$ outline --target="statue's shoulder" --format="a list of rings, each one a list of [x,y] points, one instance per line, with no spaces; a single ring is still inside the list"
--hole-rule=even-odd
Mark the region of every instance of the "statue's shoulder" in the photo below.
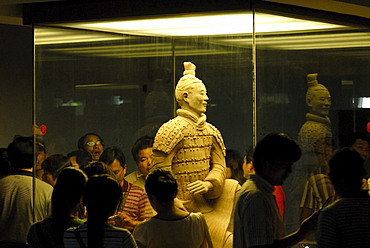
[[[176,117],[175,117],[162,125],[159,129],[155,137],[154,143],[153,146],[153,150],[158,150],[168,154],[183,138],[184,136],[183,131],[189,123],[182,118]]]
[[[226,155],[226,148],[224,143],[223,138],[220,131],[213,125],[207,122],[207,124],[206,122],[207,127],[215,138],[217,143],[218,143],[222,150],[223,150],[224,156]]]

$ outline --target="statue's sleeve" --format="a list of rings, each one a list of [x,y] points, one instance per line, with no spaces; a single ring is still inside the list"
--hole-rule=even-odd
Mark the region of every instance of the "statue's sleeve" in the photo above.
[[[215,127],[211,126],[213,128],[214,132],[213,142],[211,154],[211,167],[210,171],[204,181],[212,182],[213,188],[205,194],[205,198],[210,199],[214,199],[220,196],[222,192],[225,181],[226,175],[226,164],[225,160],[226,150],[221,134]]]

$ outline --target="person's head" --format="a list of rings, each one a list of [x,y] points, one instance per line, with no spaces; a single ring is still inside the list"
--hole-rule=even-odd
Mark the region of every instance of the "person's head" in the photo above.
[[[322,137],[324,138],[317,139],[313,144],[313,146],[317,160],[317,164],[312,164],[313,173],[316,174],[326,174],[329,172],[329,168],[328,163],[335,149],[335,145],[333,139],[329,137]]]
[[[8,154],[8,158],[13,169],[17,170],[22,169],[32,169],[34,165],[34,145],[33,138],[31,137],[19,136],[15,136],[13,142],[9,144],[7,150]]]
[[[52,223],[53,233],[55,234],[54,238],[60,242],[63,242],[63,234],[67,227],[68,223],[70,220],[70,216],[75,214],[78,208],[82,203],[82,196],[84,189],[86,183],[88,179],[84,172],[77,168],[73,167],[65,167],[60,173],[57,182],[54,187],[51,200],[52,204]]]
[[[255,172],[253,162],[253,147],[251,147],[246,150],[246,155],[244,156],[242,168],[243,168],[243,177],[247,179],[249,176],[249,174],[255,174]]]
[[[347,192],[349,193],[354,191],[358,191],[362,189],[362,181],[365,175],[366,171],[364,167],[364,162],[360,155],[355,151],[348,148],[342,148],[335,153],[332,157],[329,162],[330,171],[329,176],[332,182],[337,193],[342,196]]]
[[[153,201],[160,202],[172,202],[176,196],[178,191],[178,185],[173,172],[167,169],[160,168],[150,172],[147,177],[145,184],[145,189],[149,199],[153,205]]]
[[[78,140],[78,149],[88,151],[91,155],[93,159],[97,161],[102,153],[104,149],[104,142],[100,136],[98,134],[94,133],[88,133],[84,135]]]
[[[71,166],[71,163],[68,157],[63,155],[64,154],[53,154],[45,159],[41,165],[43,172],[42,180],[48,183],[52,186],[54,187],[59,176],[59,175],[64,168],[67,167]]]
[[[199,116],[206,111],[207,103],[209,99],[207,95],[207,91],[205,86],[202,81],[195,76],[195,72],[196,66],[190,62],[184,62],[184,66],[185,70],[183,73],[184,76],[180,78],[176,87],[175,92],[176,101],[178,102],[181,108],[189,111]]]
[[[227,149],[225,158],[226,162],[226,178],[230,178],[236,180],[241,184],[245,181],[243,177],[243,170],[242,166],[243,164],[242,157],[238,151],[231,149]]]
[[[347,147],[358,152],[365,162],[366,161],[367,161],[369,157],[369,151],[370,139],[366,134],[358,132],[354,132],[356,133],[351,133],[347,135],[341,143],[340,147]]]
[[[131,150],[132,155],[135,162],[137,166],[139,171],[145,176],[149,173],[149,170],[151,165],[153,152],[153,149],[154,137],[144,136],[136,140]]]
[[[301,150],[297,143],[290,137],[286,134],[282,133],[270,133],[257,143],[253,154],[254,166],[255,172],[273,185],[282,185],[285,180],[292,171],[292,164],[297,161],[298,161],[301,155]]]
[[[121,185],[122,183],[126,174],[127,167],[125,157],[122,150],[117,147],[109,147],[104,150],[104,151],[100,157],[100,161],[101,161],[108,165],[109,167],[113,172],[117,180]]]
[[[122,199],[122,191],[121,187],[115,178],[109,175],[94,175],[87,181],[83,195],[83,202],[87,209],[88,216],[88,220],[93,219],[102,221],[106,221],[109,216],[113,215]]]
[[[74,214],[79,205],[80,204],[85,185],[88,179],[85,173],[81,170],[77,168],[73,167],[64,167],[60,172],[52,194],[52,214],[54,218],[58,218],[58,214],[60,218],[70,214]]]
[[[106,174],[110,175],[114,177],[114,173],[113,172],[109,167],[109,166],[104,163],[100,161],[93,161],[79,168],[82,170],[83,170],[86,175],[90,178],[95,175],[99,175]]]
[[[47,158],[46,147],[45,143],[42,140],[38,139],[36,141],[36,177],[40,179],[42,179],[43,175],[43,171],[41,165],[46,158]]]
[[[90,153],[89,152],[84,150],[85,151],[79,151],[76,156],[76,158],[75,160],[77,164],[81,167],[81,166],[85,166],[90,163],[94,161]]]
[[[73,167],[79,168],[81,166],[77,163],[76,158],[79,153],[81,153],[81,150],[76,150],[69,152],[67,155],[67,156],[70,160]]]
[[[323,117],[326,117],[329,113],[331,105],[331,97],[330,93],[327,88],[323,85],[318,83],[317,78],[317,73],[313,74],[311,74],[307,75],[307,79],[308,89],[306,95],[306,101],[308,108],[309,106],[310,113]]]

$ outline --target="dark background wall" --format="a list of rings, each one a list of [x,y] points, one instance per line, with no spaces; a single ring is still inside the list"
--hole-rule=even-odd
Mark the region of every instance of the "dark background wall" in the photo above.
[[[32,27],[26,26],[6,25],[0,24],[0,112],[0,147],[6,147],[12,140],[15,134],[26,135],[32,135],[32,104],[33,66],[33,42]]]

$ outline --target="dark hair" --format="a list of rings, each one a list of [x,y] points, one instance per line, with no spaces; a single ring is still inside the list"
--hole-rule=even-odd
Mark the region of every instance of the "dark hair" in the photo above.
[[[8,149],[7,147],[8,158],[13,169],[25,169],[33,168],[34,164],[34,145],[33,138],[31,137],[19,136],[15,136],[13,142],[9,144]]]
[[[109,216],[113,215],[121,201],[122,197],[122,190],[119,184],[112,176],[108,175],[95,175],[89,179],[85,187],[83,195],[83,202],[87,209],[88,218],[87,225],[88,247],[103,247],[104,228],[104,224],[107,220]]]
[[[36,155],[38,155],[42,152],[46,153],[46,146],[43,140],[37,139],[36,140]]]
[[[342,148],[346,147],[350,147],[355,143],[357,139],[363,140],[366,141],[370,146],[370,139],[368,135],[364,133],[358,132],[353,132],[355,133],[351,133],[344,137],[341,143],[340,142],[340,147]]]
[[[85,165],[80,167],[80,169],[84,171],[88,177],[89,178],[90,178],[95,175],[99,175],[106,174],[113,176],[114,176],[114,174],[110,168],[109,167],[109,166],[104,163],[100,161],[93,161]]]
[[[71,166],[71,163],[68,157],[62,154],[53,154],[45,159],[42,163],[41,166],[45,173],[46,172],[48,174],[53,175],[51,176],[55,179],[58,178],[59,175],[62,170],[66,167]]]
[[[78,140],[78,149],[80,150],[84,150],[85,148],[85,140],[89,135],[93,135],[98,137],[102,143],[103,147],[104,146],[104,142],[103,140],[98,134],[94,133],[88,133],[84,135]]]
[[[153,137],[147,136],[143,136],[136,140],[131,150],[132,155],[135,162],[137,162],[139,159],[138,155],[139,151],[144,150],[144,149],[153,147],[154,139]]]
[[[178,185],[173,172],[167,169],[160,168],[150,172],[147,177],[145,184],[145,189],[149,199],[152,199],[152,196],[154,196],[160,201],[172,201],[177,194],[178,190]]]
[[[245,158],[246,156],[246,161],[247,163],[252,162],[253,162],[253,156],[254,150],[252,146],[250,146],[247,150],[246,148],[246,153]]]
[[[91,162],[93,161],[93,159],[90,153],[84,150],[83,151],[79,150],[79,151],[76,155],[76,162],[80,167],[85,166]]]
[[[297,143],[289,136],[283,133],[271,133],[266,135],[262,140],[258,142],[254,150],[253,157],[254,161],[254,165],[255,171],[259,173],[263,171],[263,166],[262,161],[264,160],[272,163],[276,160],[279,160],[289,162],[294,162],[298,161],[301,155],[301,150]]]
[[[243,176],[243,167],[242,169],[243,162],[243,158],[239,152],[235,150],[231,149],[227,149],[226,152],[225,161],[226,159],[226,167],[230,168],[231,172],[231,178],[236,180],[241,184],[243,184],[244,183],[246,179]]]
[[[115,161],[113,160],[118,160],[120,163],[121,167],[125,167],[126,163],[125,157],[122,150],[117,147],[109,147],[104,150],[99,159],[101,161],[108,165],[109,165]]]
[[[329,161],[329,165],[330,169],[329,176],[333,183],[336,190],[345,191],[350,191],[357,190],[361,189],[362,180],[366,173],[364,166],[364,162],[362,158],[359,153],[355,151],[348,148],[344,148],[335,152],[335,153]]]
[[[80,150],[75,150],[70,152],[67,154],[67,158],[68,156],[69,158],[75,156],[76,156],[82,151]]]
[[[71,167],[65,167],[60,173],[52,194],[52,217],[53,221],[52,223],[55,237],[59,244],[63,242],[63,233],[67,228],[68,223],[70,220],[70,214],[74,214],[74,213],[80,202],[84,189],[86,183],[88,179],[85,173],[81,170],[77,168]]]

